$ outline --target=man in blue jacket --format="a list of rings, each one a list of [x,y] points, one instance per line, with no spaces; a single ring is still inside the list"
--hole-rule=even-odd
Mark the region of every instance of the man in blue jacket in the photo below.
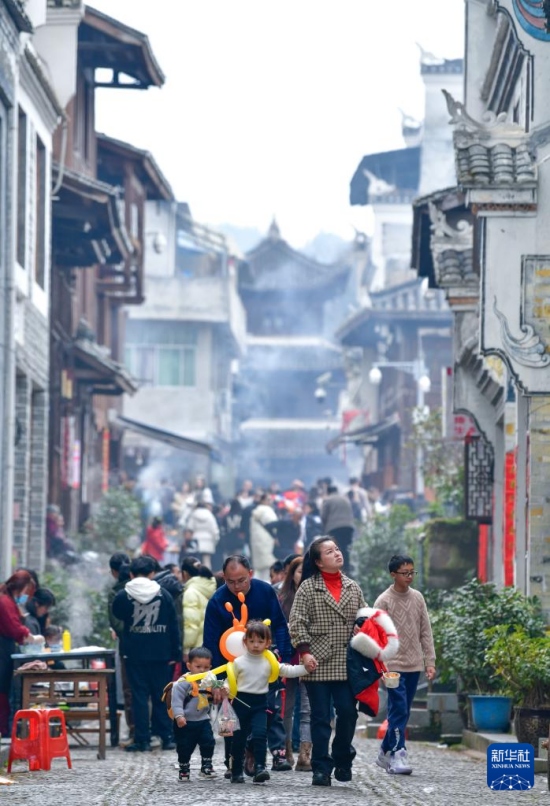
[[[269,583],[253,578],[253,571],[247,558],[242,555],[233,555],[224,560],[223,571],[225,583],[213,595],[206,608],[203,639],[203,644],[212,652],[214,668],[227,662],[220,652],[219,643],[221,635],[233,625],[233,616],[225,609],[225,602],[232,604],[235,617],[239,620],[241,612],[241,603],[237,597],[238,593],[243,593],[248,611],[248,620],[259,620],[270,619],[273,641],[283,662],[290,662],[293,654],[287,623],[275,591]],[[286,759],[286,738],[281,715],[281,698],[277,683],[271,685],[268,697],[268,743],[273,756],[272,770],[285,771],[293,769]],[[226,740],[226,765],[229,761],[230,741]],[[251,764],[247,763],[245,771],[250,772]]]
[[[173,749],[172,724],[162,700],[163,689],[172,678],[173,664],[182,659],[182,652],[179,628],[172,596],[152,578],[156,573],[153,559],[143,555],[131,561],[130,568],[131,579],[115,597],[112,604],[112,614],[124,624],[121,640],[121,653],[125,660],[128,679],[132,694],[132,705],[134,720],[134,742],[124,748],[129,752],[143,752],[151,750],[150,738],[149,699],[152,707],[152,718],[159,732],[163,749]]]

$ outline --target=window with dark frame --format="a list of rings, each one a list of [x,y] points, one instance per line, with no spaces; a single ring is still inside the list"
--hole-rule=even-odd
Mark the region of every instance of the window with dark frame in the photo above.
[[[46,254],[45,241],[46,219],[46,164],[47,162],[45,145],[37,135],[36,138],[36,205],[35,228],[35,279],[37,283],[41,288],[45,288],[45,272]]]
[[[26,268],[26,227],[27,217],[26,213],[27,191],[27,117],[23,110],[19,107],[18,119],[17,178],[17,240],[16,255],[18,264],[23,268]]]

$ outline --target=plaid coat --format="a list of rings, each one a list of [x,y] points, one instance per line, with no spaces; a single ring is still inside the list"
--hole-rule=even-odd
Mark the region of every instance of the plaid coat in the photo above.
[[[327,588],[321,574],[316,574],[303,582],[298,588],[289,617],[289,629],[292,643],[295,648],[308,644],[311,652],[318,662],[318,667],[313,673],[305,677],[305,681],[347,680],[347,649],[359,608],[366,607],[362,592],[357,583],[343,575],[340,602],[336,601]]]

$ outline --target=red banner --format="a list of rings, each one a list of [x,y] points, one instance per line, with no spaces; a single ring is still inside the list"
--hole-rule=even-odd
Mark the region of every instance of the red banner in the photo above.
[[[485,524],[480,524],[478,528],[478,565],[477,576],[480,582],[485,583],[488,581],[488,558],[489,536],[489,525]]]
[[[517,471],[516,450],[506,452],[504,487],[505,494],[504,515],[504,542],[503,551],[504,573],[504,582],[505,586],[513,586],[514,582],[514,572],[516,540],[515,514],[516,504],[516,483]]]

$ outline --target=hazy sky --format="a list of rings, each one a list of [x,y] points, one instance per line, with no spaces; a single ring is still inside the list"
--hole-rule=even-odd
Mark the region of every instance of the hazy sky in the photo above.
[[[155,54],[167,78],[164,88],[145,91],[100,90],[96,129],[151,151],[180,200],[189,202],[194,218],[213,225],[227,222],[266,231],[274,214],[286,239],[298,248],[322,230],[352,237],[352,222],[359,225],[366,211],[348,206],[349,181],[363,154],[402,147],[400,109],[422,118],[423,98],[417,43],[441,57],[456,58],[463,54],[464,0],[209,0],[92,0],[91,5],[148,35]]]

